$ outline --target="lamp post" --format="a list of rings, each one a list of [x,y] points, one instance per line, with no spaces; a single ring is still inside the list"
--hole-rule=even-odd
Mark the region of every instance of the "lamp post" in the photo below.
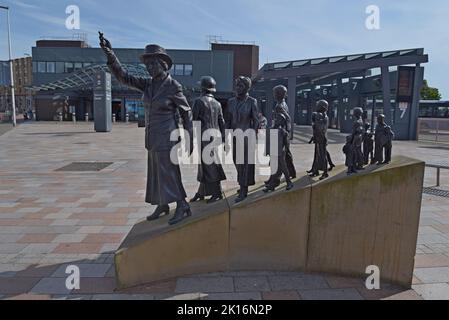
[[[9,11],[9,7],[4,6],[0,6],[0,9],[3,9],[7,11],[7,15],[8,33],[8,37],[9,57],[10,68],[11,78],[11,88],[12,108],[13,124],[14,128],[17,125],[16,118],[15,95],[14,80],[13,68],[12,53],[11,45],[10,24]]]

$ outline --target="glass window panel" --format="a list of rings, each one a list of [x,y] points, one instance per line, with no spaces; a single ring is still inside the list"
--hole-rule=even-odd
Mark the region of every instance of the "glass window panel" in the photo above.
[[[55,67],[56,73],[64,73],[65,71],[64,66],[64,62],[56,62],[56,69]]]
[[[33,73],[37,73],[38,68],[38,64],[37,62],[33,62],[32,65],[32,71]]]
[[[440,118],[448,117],[448,108],[446,107],[438,107],[437,112],[437,117]]]
[[[82,63],[75,63],[74,65],[74,69],[77,70],[79,70],[83,68],[83,67]]]
[[[92,63],[83,63],[83,68],[86,68],[92,66]]]
[[[174,67],[175,71],[174,69],[174,75],[177,76],[183,76],[184,74],[184,65],[180,64],[176,64]]]
[[[46,73],[46,62],[38,62],[38,73]]]
[[[46,69],[47,73],[55,73],[56,71],[56,69],[55,62],[47,62],[47,67]]]
[[[184,75],[187,76],[192,76],[193,74],[193,66],[190,64],[186,64],[184,67]]]
[[[74,71],[74,67],[73,63],[67,62],[65,64],[65,73],[72,73]]]

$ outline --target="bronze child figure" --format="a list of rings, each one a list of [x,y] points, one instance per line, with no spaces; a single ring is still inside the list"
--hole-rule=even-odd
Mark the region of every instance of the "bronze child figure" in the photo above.
[[[365,110],[363,113],[362,119],[364,123],[364,130],[363,145],[363,149],[364,165],[368,165],[371,162],[373,162],[374,156],[374,137],[368,118],[368,114]]]
[[[354,158],[354,147],[352,141],[352,136],[350,135],[346,137],[346,143],[343,148],[343,153],[345,154],[346,158],[345,164],[348,169],[347,174],[350,175],[356,173]]]
[[[391,162],[392,148],[392,142],[394,138],[394,133],[389,125],[385,124],[385,116],[382,114],[377,117],[377,125],[375,131],[375,151],[374,162],[378,164],[378,165],[383,164],[387,164]],[[383,160],[383,155],[385,152],[385,160]]]
[[[364,124],[362,118],[363,112],[363,108],[355,108],[353,111],[353,115],[354,119],[352,131],[352,140],[354,148],[354,161],[356,170],[364,170],[364,158],[362,149],[364,132]]]
[[[235,82],[236,97],[232,98],[228,101],[228,114],[226,128],[234,130],[240,130],[244,132],[248,130],[253,130],[256,138],[259,125],[258,121],[259,117],[259,111],[257,105],[257,100],[249,95],[249,91],[252,85],[251,79],[241,76]],[[233,158],[236,168],[238,176],[238,183],[240,187],[239,194],[236,200],[237,203],[245,200],[248,195],[248,187],[255,184],[255,157],[256,143],[255,139],[244,138],[244,142],[242,146],[237,146],[237,140],[234,135],[233,142]],[[244,161],[238,161],[240,157]]]
[[[291,132],[293,128],[286,99],[288,91],[286,87],[282,85],[280,85],[273,88],[273,95],[276,102],[277,103],[273,114],[273,120],[275,120],[276,114],[280,112],[284,115],[287,120],[287,128],[289,135],[287,138],[288,140],[285,144],[285,159],[290,179],[295,179],[297,175],[296,169],[293,162],[293,158],[292,153],[290,149],[290,140]],[[272,175],[269,180],[265,182],[265,186],[269,186],[275,188],[279,186],[281,181],[280,180],[282,173],[278,175]],[[269,140],[269,134],[267,140],[267,150],[266,154],[269,155],[270,151]],[[273,130],[278,130],[277,128],[273,128]]]
[[[329,165],[328,172],[330,172],[336,167],[332,160],[331,156],[328,150],[327,151],[327,160]],[[317,114],[315,111],[312,115],[312,128],[314,128],[317,115]],[[315,142],[314,139],[313,135],[308,143],[311,144]],[[306,172],[309,174],[310,174],[314,171],[313,170],[313,169],[310,170]]]
[[[146,202],[158,206],[154,213],[146,219],[150,221],[158,219],[162,215],[168,215],[170,211],[169,204],[176,202],[177,206],[175,214],[169,223],[175,224],[192,215],[190,207],[186,200],[186,194],[182,181],[180,168],[178,164],[171,161],[170,153],[172,149],[178,142],[169,140],[172,131],[178,129],[178,114],[182,120],[184,129],[190,134],[190,154],[192,150],[193,144],[192,114],[191,109],[182,91],[182,87],[176,80],[172,79],[168,71],[173,65],[172,60],[163,47],[156,45],[147,45],[141,59],[151,77],[139,77],[131,75],[123,68],[113,50],[109,41],[100,33],[100,45],[107,57],[107,65],[119,82],[143,92],[143,96],[145,111],[145,145],[148,152],[148,164],[147,179]]]
[[[264,192],[274,191],[280,184],[280,179],[283,174],[287,183],[286,191],[290,190],[294,187],[291,178],[292,174],[287,163],[290,142],[291,126],[291,121],[290,116],[283,105],[285,102],[285,97],[287,93],[287,89],[283,86],[278,86],[274,88],[274,96],[278,102],[273,115],[273,123],[272,130],[276,130],[278,139],[277,142],[277,156],[276,160],[277,166],[277,170],[270,178],[265,187]],[[270,152],[273,157],[272,147],[274,146],[270,146]],[[274,162],[272,157],[271,162],[272,164]]]
[[[198,181],[200,185],[199,189],[195,196],[190,202],[203,201],[207,195],[212,197],[207,201],[209,204],[217,201],[223,199],[221,181],[226,180],[226,176],[218,157],[218,152],[217,148],[213,148],[208,155],[203,155],[204,148],[207,148],[215,137],[211,137],[208,141],[203,141],[204,135],[207,131],[215,130],[215,134],[220,134],[220,139],[223,140],[225,136],[225,122],[223,116],[221,104],[215,99],[213,94],[216,92],[216,82],[214,78],[207,76],[201,78],[201,89],[202,93],[200,98],[196,99],[193,108],[193,121],[197,121],[201,123],[200,147],[201,163],[198,167]],[[210,156],[212,161],[205,162],[203,156]]]
[[[319,176],[321,170],[324,172],[320,179],[321,180],[329,177],[328,172],[327,146],[328,142],[327,137],[327,130],[329,125],[329,121],[327,115],[328,106],[328,102],[324,100],[317,101],[317,111],[314,116],[315,119],[313,127],[313,139],[315,146],[314,160],[310,177],[315,177]]]

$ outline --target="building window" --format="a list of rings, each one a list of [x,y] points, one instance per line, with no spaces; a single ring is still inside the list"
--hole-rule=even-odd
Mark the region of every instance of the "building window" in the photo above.
[[[175,76],[192,76],[193,74],[193,65],[189,64],[175,64],[170,74],[174,75]]]
[[[55,62],[47,62],[46,68],[46,72],[49,73],[55,73],[56,71]]]
[[[65,73],[73,73],[74,71],[74,64],[69,62],[66,62],[65,65]]]
[[[83,68],[83,64],[81,63],[74,63],[74,67],[75,71],[80,70]]]
[[[55,67],[56,73],[60,73],[61,74],[65,72],[65,68],[63,67],[65,67],[64,62],[56,62],[56,69]]]
[[[183,76],[184,74],[184,65],[180,64],[176,64],[174,67],[174,75],[177,76]]]
[[[86,68],[91,66],[93,64],[91,63],[84,63],[83,66],[83,68]]]
[[[37,72],[40,73],[46,73],[46,62],[38,62],[38,68]]]
[[[187,76],[192,76],[193,74],[193,66],[191,64],[188,64],[184,65],[184,75]]]

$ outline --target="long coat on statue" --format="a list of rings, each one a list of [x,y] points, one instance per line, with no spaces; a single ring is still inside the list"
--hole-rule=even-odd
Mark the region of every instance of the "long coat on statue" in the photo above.
[[[242,100],[235,98],[231,98],[228,102],[228,115],[226,128],[234,130],[240,129],[244,132],[249,129],[253,129],[256,135],[259,126],[258,119],[258,114],[257,99],[247,96]],[[246,138],[242,149],[238,149],[236,145],[236,139],[234,139],[233,150],[234,161],[238,175],[238,182],[241,187],[246,187],[255,185],[255,155],[256,141],[250,141]],[[238,158],[237,153],[244,152],[243,163],[239,164],[237,162]],[[254,149],[254,153],[248,154],[250,149]],[[250,148],[250,143],[255,144]]]
[[[329,121],[327,115],[323,113],[317,112],[315,120],[313,127],[313,140],[315,144],[315,151],[313,167],[313,172],[323,171],[327,171],[328,162],[327,155],[327,146],[328,142],[327,135],[327,130],[329,125]]]
[[[202,183],[206,185],[216,183],[227,179],[221,164],[219,163],[218,150],[213,149],[210,156],[214,159],[214,163],[210,164],[203,163],[203,151],[212,141],[203,141],[202,137],[207,130],[214,129],[221,134],[220,140],[225,136],[225,124],[220,103],[216,100],[212,94],[206,94],[195,100],[193,108],[193,121],[199,121],[201,124],[201,134],[199,138],[201,142],[200,154],[201,156],[201,163],[198,167],[198,182]]]
[[[115,55],[108,65],[111,71],[121,83],[143,92],[143,97],[145,112],[145,144],[148,154],[147,186],[146,201],[153,205],[164,205],[183,200],[187,197],[182,183],[181,172],[178,164],[172,162],[170,156],[171,150],[180,141],[170,141],[171,133],[178,128],[179,118],[183,120],[183,126],[190,134],[190,138],[193,139],[192,124],[192,114],[191,109],[182,91],[181,85],[168,74],[165,78],[157,82],[150,78],[132,76],[122,67]]]

